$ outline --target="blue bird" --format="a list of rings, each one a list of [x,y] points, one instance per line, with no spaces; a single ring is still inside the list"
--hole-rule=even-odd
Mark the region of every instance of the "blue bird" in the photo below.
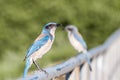
[[[86,43],[83,38],[82,36],[78,31],[77,27],[76,27],[72,25],[69,25],[65,27],[65,31],[67,31],[68,35],[68,37],[69,41],[74,48],[80,53],[81,52],[86,54],[87,52],[87,47]],[[90,58],[88,56],[87,58],[87,63],[88,61],[90,72],[92,70],[90,62]]]
[[[76,27],[72,25],[69,25],[65,27],[65,29],[68,33],[68,37],[71,44],[75,49],[79,52],[87,53],[87,47],[86,43],[83,38],[82,36],[78,31],[77,27]],[[88,62],[90,70],[92,69],[90,65],[90,59],[88,59]]]
[[[25,78],[29,69],[33,63],[38,69],[39,70],[46,72],[46,71],[39,67],[37,63],[36,64],[36,60],[39,58],[43,58],[41,57],[48,52],[50,50],[55,38],[55,32],[57,27],[61,25],[54,22],[51,22],[49,23],[44,26],[42,31],[40,35],[36,38],[34,42],[28,50],[27,52],[24,60],[26,60],[26,63],[23,75],[23,78]]]

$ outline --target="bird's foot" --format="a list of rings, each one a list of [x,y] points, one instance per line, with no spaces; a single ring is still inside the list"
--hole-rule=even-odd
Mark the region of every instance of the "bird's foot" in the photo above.
[[[48,77],[48,72],[45,70],[41,69],[41,71],[43,71]]]

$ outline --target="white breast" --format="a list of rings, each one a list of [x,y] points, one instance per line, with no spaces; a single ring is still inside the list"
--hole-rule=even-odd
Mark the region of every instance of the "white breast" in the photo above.
[[[53,39],[52,42],[49,38],[48,42],[37,51],[31,55],[31,59],[32,57],[35,61],[37,58],[40,58],[51,49],[52,43],[53,45]]]
[[[71,44],[78,52],[80,52],[84,50],[83,46],[81,45],[79,41],[78,41],[74,38],[73,34],[68,34],[68,37]]]

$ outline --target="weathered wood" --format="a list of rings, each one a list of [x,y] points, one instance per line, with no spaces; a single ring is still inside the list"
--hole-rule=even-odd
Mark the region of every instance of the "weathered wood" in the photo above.
[[[26,77],[25,80],[49,80],[56,77],[60,76],[69,72],[75,68],[76,67],[86,62],[87,60],[86,56],[89,56],[91,58],[96,59],[98,56],[98,60],[92,60],[94,61],[93,62],[92,67],[94,64],[94,67],[92,68],[97,68],[97,69],[93,69],[93,71],[93,72],[90,73],[92,76],[92,77],[88,78],[92,80],[97,80],[99,79],[92,79],[97,77],[93,77],[96,76],[95,73],[98,75],[98,77],[96,78],[98,78],[103,77],[102,73],[103,73],[104,70],[105,75],[106,74],[111,73],[109,70],[107,73],[105,73],[106,68],[101,66],[105,64],[104,62],[103,64],[103,57],[102,57],[102,60],[99,60],[100,59],[101,59],[99,56],[99,55],[103,55],[103,53],[107,53],[105,52],[109,50],[107,49],[110,49],[112,44],[114,43],[114,41],[118,40],[119,37],[120,39],[120,28],[119,30],[115,32],[111,37],[110,35],[110,39],[109,37],[104,44],[90,50],[89,53],[91,54],[83,55],[85,54],[80,54],[71,58],[64,62],[55,66],[44,69],[48,72],[48,75],[43,72],[37,71],[33,74],[29,76]],[[86,72],[84,70],[88,68],[87,66],[86,68],[84,68],[82,73],[83,74],[83,72],[85,72],[84,74],[88,74],[89,75],[87,70]],[[109,62],[113,60],[108,59],[106,60],[110,60],[108,62],[108,64],[113,64]],[[85,75],[83,75],[81,76],[84,78]],[[95,67],[95,64],[98,64],[98,66],[96,65]],[[104,77],[106,79],[103,80],[109,80]],[[109,53],[105,54],[108,55],[109,55]],[[85,80],[89,80],[88,79],[84,79]],[[94,71],[94,70],[96,70],[98,71],[96,72],[97,71]],[[110,74],[107,76],[112,75]],[[99,71],[101,72],[99,73],[98,73]],[[116,55],[115,57],[117,57]],[[112,57],[110,58],[112,59]],[[102,72],[101,70],[102,70],[103,70]],[[92,73],[93,73],[94,73],[93,75]],[[102,78],[100,79],[102,80]],[[19,80],[21,80],[20,78]],[[82,79],[80,79],[82,80],[84,80]],[[111,80],[113,80],[112,78]],[[114,73],[114,70],[113,71]]]
[[[86,73],[86,68],[88,67],[84,66],[83,67],[85,68],[81,69],[84,71],[84,75],[83,72],[79,73],[83,76],[81,77],[82,79],[80,80],[120,80],[120,75],[119,77],[120,71],[120,30],[118,30],[118,31],[113,34],[113,35],[109,37],[103,45],[100,52],[98,53],[101,53],[97,55],[93,55],[95,56],[92,62],[92,65],[93,71],[91,72],[90,73],[91,75],[89,79],[88,78],[87,74],[89,73],[88,70]],[[95,53],[90,52],[93,54]],[[94,49],[93,51],[95,51]]]

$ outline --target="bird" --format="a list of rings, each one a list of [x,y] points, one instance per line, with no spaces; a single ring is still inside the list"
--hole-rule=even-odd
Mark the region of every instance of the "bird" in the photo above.
[[[74,48],[76,50],[80,53],[81,52],[86,54],[87,52],[87,47],[86,43],[83,38],[81,34],[79,32],[77,27],[73,25],[69,25],[65,27],[64,30],[68,33],[68,37],[69,41]],[[90,71],[92,71],[92,68],[90,63],[90,59],[91,58],[87,57],[87,62],[89,66]],[[74,70],[75,70],[75,69],[74,68]]]
[[[45,72],[46,74],[46,71],[39,67],[37,63],[36,62],[37,59],[41,59],[43,56],[44,55],[50,50],[54,41],[55,37],[55,32],[57,28],[58,27],[62,25],[55,22],[50,22],[46,24],[45,24],[40,35],[37,37],[33,43],[29,48],[24,59],[26,62],[24,71],[23,76],[24,79],[27,75],[28,71],[32,64],[34,64],[37,68],[37,69]]]

